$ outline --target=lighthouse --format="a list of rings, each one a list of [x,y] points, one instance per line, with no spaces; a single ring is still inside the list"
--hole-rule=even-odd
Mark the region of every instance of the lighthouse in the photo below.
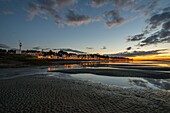
[[[22,45],[21,41],[19,39],[19,49],[21,52]]]
[[[19,50],[16,50],[16,54],[21,54],[22,52],[22,44],[20,40],[19,41]]]

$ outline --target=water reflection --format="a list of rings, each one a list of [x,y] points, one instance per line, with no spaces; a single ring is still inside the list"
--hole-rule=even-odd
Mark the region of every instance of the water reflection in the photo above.
[[[161,89],[170,90],[170,79],[147,79],[147,81],[151,83],[156,87],[157,87]]]
[[[57,76],[58,78],[65,76],[66,79],[69,75],[69,77],[73,77],[74,79],[85,80],[89,81],[98,82],[110,85],[114,85],[122,87],[130,87],[145,88],[162,89],[166,90],[170,90],[170,79],[153,79],[149,78],[127,77],[114,77],[104,76],[92,74],[64,74],[58,73]],[[112,68],[113,69],[119,69],[121,70],[122,68],[127,69],[136,69],[134,68],[140,69],[140,68],[144,70],[142,71],[148,70],[146,69],[153,67],[151,66],[155,66],[158,68],[152,68],[156,70],[153,71],[158,71],[159,67],[166,67],[170,66],[170,62],[154,61],[147,61],[141,62],[143,61],[133,62],[107,62],[109,61],[101,62],[94,62],[88,61],[90,62],[82,62],[78,64],[71,64],[59,65],[51,67],[48,68],[49,72],[51,70],[70,69],[76,69],[89,68],[108,69]],[[109,67],[110,64],[116,64],[114,65],[118,67]],[[166,71],[161,73],[167,73],[169,68],[166,68]],[[99,64],[107,64],[105,65],[99,65],[98,67],[94,67]],[[105,66],[106,67],[101,67],[101,66]],[[144,67],[146,68],[143,68]]]
[[[60,69],[77,69],[86,68],[89,67],[87,68],[92,67],[98,64],[129,64],[130,62],[131,61],[126,62],[122,61],[85,61],[83,62],[82,60],[82,62],[75,64],[62,64],[49,67],[48,66],[48,71],[50,71]],[[106,67],[104,68],[108,68],[110,67]]]
[[[146,78],[132,77],[116,77],[104,76],[92,74],[70,74],[70,76],[72,76],[74,78],[81,80],[85,80],[94,82],[103,83],[109,85],[113,85],[122,87],[133,88],[150,88],[155,89],[170,90],[170,79],[153,79],[149,78],[145,79]]]
[[[170,73],[170,62],[166,61],[168,62],[162,61],[144,61],[124,62],[108,61],[85,61],[87,62],[82,62],[75,64],[65,64],[48,67],[48,71],[56,70],[67,69],[75,69],[90,68],[95,69],[93,68],[100,69],[125,69],[142,70],[150,70],[159,72],[164,73]]]
[[[134,85],[142,87],[146,87],[147,88],[148,87],[147,83],[148,85],[148,82],[140,79],[129,79],[129,82]]]
[[[78,69],[82,68],[82,65],[78,64],[62,64],[64,65],[59,65],[48,67],[47,71],[48,70],[49,71],[61,69]]]
[[[165,67],[170,67],[170,61],[133,61],[133,64],[142,64],[152,66]]]

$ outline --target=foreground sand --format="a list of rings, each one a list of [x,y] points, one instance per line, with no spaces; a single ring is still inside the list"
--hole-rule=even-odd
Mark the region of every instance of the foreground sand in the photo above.
[[[125,112],[134,113],[145,113],[143,112],[152,113],[166,113],[170,112],[170,93],[157,90],[143,89],[144,90],[134,89],[129,89],[117,88],[112,86],[108,86],[100,84],[80,81],[68,79],[61,79],[53,77],[49,77],[42,75],[38,75],[34,76],[28,77],[23,77],[6,80],[0,80],[0,113],[30,113],[28,112],[37,113],[78,113],[76,112],[83,113],[121,113]]]

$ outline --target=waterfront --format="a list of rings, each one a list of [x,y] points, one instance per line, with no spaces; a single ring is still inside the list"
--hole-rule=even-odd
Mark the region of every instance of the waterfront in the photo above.
[[[25,76],[33,76],[36,74],[40,74],[48,76],[60,78],[65,79],[76,79],[86,81],[90,81],[96,83],[100,83],[108,85],[111,85],[119,87],[130,88],[149,88],[153,89],[170,90],[170,78],[164,79],[160,79],[141,77],[131,77],[125,76],[126,77],[117,76],[119,77],[115,76],[113,72],[113,76],[102,75],[98,74],[88,73],[79,73],[73,74],[57,72],[51,72],[49,71],[62,70],[89,69],[100,69],[98,70],[105,69],[115,70],[119,72],[123,70],[129,71],[134,70],[139,72],[138,74],[141,72],[157,73],[157,72],[161,73],[162,76],[166,74],[170,75],[169,74],[170,72],[168,69],[170,68],[169,65],[169,61],[150,61],[144,62],[140,61],[132,62],[96,62],[92,62],[88,61],[90,62],[83,62],[72,64],[63,64],[52,66],[31,67],[19,68],[14,68],[0,69],[0,79],[10,79]],[[133,74],[135,74],[134,71]]]

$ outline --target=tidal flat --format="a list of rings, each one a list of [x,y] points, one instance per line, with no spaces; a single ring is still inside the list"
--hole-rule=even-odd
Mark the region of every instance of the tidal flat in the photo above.
[[[137,113],[135,112],[141,113],[145,112],[154,113],[168,113],[170,110],[170,93],[162,90],[145,89],[123,88],[106,85],[84,81],[69,79],[62,79],[48,76],[40,74],[36,74],[38,75],[13,78],[13,79],[0,80],[0,112],[3,113],[23,113],[21,112],[34,113],[36,112],[41,113],[99,113],[111,113],[115,112],[120,113],[126,112],[131,113]]]
[[[15,68],[6,68],[0,69],[0,113],[24,113],[22,112],[30,113],[95,113],[141,113],[145,112],[154,113],[168,113],[170,110],[170,92],[169,72],[168,67],[153,67],[149,66],[149,68],[145,65],[142,67],[140,64],[137,68],[137,65],[125,64],[100,64],[84,65],[90,62],[83,64],[67,64],[52,66],[46,66]],[[129,81],[123,86],[126,86],[122,88],[123,81]],[[128,87],[128,83],[134,83],[131,85],[136,87]],[[150,85],[157,88],[147,87]],[[116,80],[116,82],[113,86],[113,84]]]

